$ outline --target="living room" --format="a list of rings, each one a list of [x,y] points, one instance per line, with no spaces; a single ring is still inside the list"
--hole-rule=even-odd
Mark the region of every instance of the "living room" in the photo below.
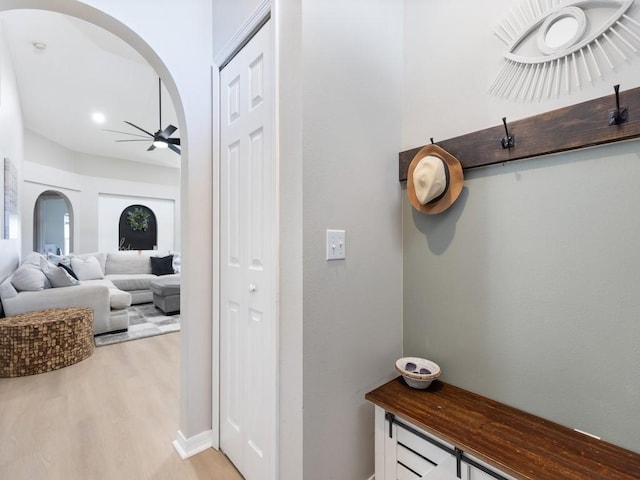
[[[155,130],[158,120],[158,76],[150,64],[146,64],[148,84],[145,88],[149,105],[142,119],[131,116],[116,119],[113,125],[93,125],[111,146],[134,146],[149,158],[147,162],[131,161],[106,155],[89,154],[68,148],[24,126],[25,107],[18,99],[25,89],[21,82],[16,82],[12,51],[8,51],[7,41],[2,41],[1,70],[2,101],[0,105],[0,123],[3,129],[3,156],[11,161],[18,184],[17,208],[8,224],[7,238],[0,240],[0,274],[4,278],[16,269],[18,260],[34,250],[34,209],[38,196],[44,191],[58,191],[69,200],[73,223],[70,251],[78,253],[87,252],[116,252],[119,247],[118,224],[120,215],[130,204],[143,204],[151,208],[157,218],[158,236],[154,252],[145,252],[159,255],[169,251],[179,251],[181,236],[180,222],[181,210],[180,198],[181,164],[180,156],[171,151],[146,151],[151,142],[117,144],[114,140],[131,137],[126,136],[128,126],[122,120],[128,120]],[[170,444],[179,426],[175,421],[175,415],[179,410],[179,373],[180,339],[179,335],[177,340],[173,340],[167,358],[173,361],[171,376],[175,389],[166,393],[173,401],[166,402],[168,410],[165,416],[173,425],[162,437],[162,443],[168,455],[180,459]],[[163,122],[182,126],[168,111],[163,109]],[[163,91],[163,107],[171,107],[171,96]],[[125,132],[125,135],[101,130],[109,127]],[[50,80],[56,71],[38,78],[43,81]],[[124,91],[140,92],[129,85],[124,85]],[[166,353],[162,344],[158,344],[158,354]],[[55,51],[56,45],[52,43],[45,54]],[[62,111],[53,105],[50,109],[62,116]],[[197,162],[192,162],[191,171],[196,171]],[[160,380],[159,384],[167,384],[168,380]],[[76,130],[74,134],[82,136],[82,132]],[[37,53],[34,46],[29,43],[29,47]],[[199,150],[192,145],[192,151]],[[206,198],[199,198],[206,203]]]

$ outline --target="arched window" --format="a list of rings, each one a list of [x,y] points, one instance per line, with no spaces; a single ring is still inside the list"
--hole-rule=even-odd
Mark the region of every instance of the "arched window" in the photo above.
[[[153,211],[144,205],[131,205],[124,209],[120,216],[119,225],[119,250],[152,250],[157,248],[157,228],[156,217]]]
[[[39,195],[36,201],[34,209],[34,250],[41,253],[68,254],[73,250],[73,213],[71,204],[67,197],[58,191],[47,190]]]

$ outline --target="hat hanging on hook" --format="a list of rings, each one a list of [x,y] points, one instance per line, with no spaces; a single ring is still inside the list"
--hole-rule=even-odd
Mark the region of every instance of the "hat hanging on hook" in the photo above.
[[[409,166],[407,180],[407,191],[410,202],[415,209],[426,214],[438,214],[449,208],[456,200],[461,192],[464,183],[463,170],[461,164],[454,156],[435,144],[430,144],[421,149],[412,160]]]

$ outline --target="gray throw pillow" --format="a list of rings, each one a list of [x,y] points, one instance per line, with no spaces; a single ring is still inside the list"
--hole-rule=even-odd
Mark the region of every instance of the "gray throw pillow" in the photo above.
[[[80,283],[77,279],[73,278],[63,267],[55,267],[44,270],[45,275],[51,284],[53,288],[73,286]]]
[[[49,287],[49,282],[47,278],[40,268],[37,267],[30,264],[26,264],[19,267],[13,274],[11,278],[11,282],[18,292],[23,291],[39,291]]]

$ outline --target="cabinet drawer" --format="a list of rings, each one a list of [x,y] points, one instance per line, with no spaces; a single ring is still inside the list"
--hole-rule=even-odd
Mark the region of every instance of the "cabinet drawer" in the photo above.
[[[413,451],[398,443],[397,450],[397,462],[413,471],[422,476],[434,469],[436,465]]]
[[[422,477],[416,474],[402,465],[398,464],[397,467],[397,480],[420,480]]]
[[[402,446],[418,454],[434,466],[439,464],[451,455],[451,454],[426,440],[399,426],[398,425],[396,432],[397,432],[398,454],[400,451],[400,447]],[[438,443],[442,443],[453,450],[453,447],[437,439]],[[420,433],[430,438],[434,438],[425,432],[421,431]]]
[[[479,464],[483,466],[494,473],[496,475],[490,475],[472,465],[468,465],[468,480],[496,480],[497,478],[501,478],[507,480],[515,480],[515,477],[510,476],[503,472],[474,457],[469,455],[468,458]]]

